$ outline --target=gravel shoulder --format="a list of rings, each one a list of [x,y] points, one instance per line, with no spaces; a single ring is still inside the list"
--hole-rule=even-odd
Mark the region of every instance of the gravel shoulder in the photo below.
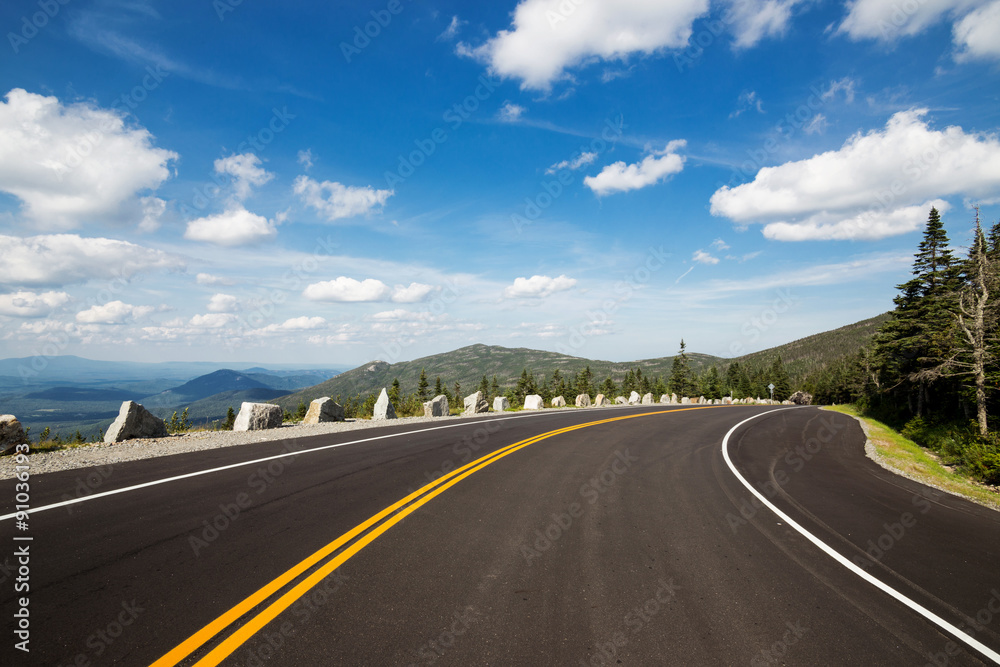
[[[176,454],[275,441],[362,430],[392,425],[432,422],[443,424],[462,420],[461,416],[443,417],[409,417],[386,421],[356,420],[306,425],[302,424],[286,425],[276,429],[240,432],[228,431],[201,431],[152,439],[135,439],[112,444],[96,443],[50,452],[39,452],[30,455],[31,476],[51,472],[115,464]],[[15,477],[15,457],[7,456],[0,459],[0,480]]]

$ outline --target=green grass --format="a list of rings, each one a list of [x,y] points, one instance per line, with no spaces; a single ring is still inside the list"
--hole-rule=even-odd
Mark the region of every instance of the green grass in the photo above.
[[[886,466],[904,475],[936,488],[958,495],[991,508],[1000,510],[1000,492],[957,473],[942,464],[938,456],[929,450],[918,445],[879,421],[861,415],[854,406],[846,405],[824,408],[860,419],[867,427],[868,436]]]

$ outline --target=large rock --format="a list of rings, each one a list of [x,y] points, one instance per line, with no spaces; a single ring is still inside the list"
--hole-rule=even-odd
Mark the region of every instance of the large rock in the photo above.
[[[118,416],[109,428],[105,436],[104,442],[113,443],[136,438],[149,438],[166,437],[168,433],[164,421],[149,412],[141,405],[132,401],[125,401],[122,405]]]
[[[526,410],[535,410],[544,408],[543,401],[541,396],[536,394],[532,394],[525,397],[524,408]]]
[[[304,424],[315,424],[327,422],[345,421],[345,415],[343,407],[328,397],[312,400],[307,412],[302,422]]]
[[[641,400],[641,396],[635,391],[632,391],[628,399],[628,405],[634,405],[639,404]]]
[[[662,404],[669,404],[670,402],[670,396],[666,394],[662,394],[660,398],[659,403]]]
[[[498,396],[494,398],[493,409],[496,412],[502,412],[510,408],[510,403],[508,399],[504,396]]]
[[[481,391],[478,391],[464,398],[464,409],[463,414],[466,415],[480,414],[489,412],[489,405]]]
[[[732,405],[733,401],[732,397],[727,396],[722,398],[722,405]]]
[[[576,407],[582,407],[586,408],[591,406],[591,400],[589,394],[578,394],[575,400]]]
[[[687,397],[682,397],[680,400],[680,404],[684,404],[684,405],[693,403],[691,399]]]
[[[616,405],[624,405],[628,403],[628,399],[622,396],[619,396],[615,398],[614,403]]]
[[[383,388],[375,404],[373,412],[372,420],[388,420],[397,418],[394,407],[390,401],[387,392],[385,388]]]
[[[281,427],[283,419],[283,412],[280,406],[263,403],[244,402],[234,422],[233,431],[247,431],[272,429]]]
[[[652,405],[654,402],[652,393],[647,393],[642,396],[641,403],[644,405]]]
[[[449,416],[450,410],[447,396],[441,394],[429,401],[423,403],[424,417],[444,417]]]
[[[612,405],[611,400],[603,394],[598,394],[594,402],[594,407],[600,407]]]
[[[801,391],[797,391],[788,398],[794,405],[812,405],[813,396],[807,392]]]
[[[566,407],[566,399],[562,396],[557,396],[551,400],[551,405],[553,408],[560,407]]]
[[[672,393],[670,399],[670,403],[673,404],[679,404],[679,399],[677,394],[676,393]]]
[[[27,443],[28,441],[21,424],[14,415],[0,415],[0,452],[5,454],[10,453],[14,453],[17,445]]]

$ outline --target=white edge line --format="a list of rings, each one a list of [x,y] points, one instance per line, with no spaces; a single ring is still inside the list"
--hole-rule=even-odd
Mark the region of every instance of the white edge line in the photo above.
[[[722,453],[731,471],[747,489],[784,521],[836,561],[861,578],[918,613],[945,631],[969,645],[998,664],[1000,664],[1000,654],[896,590],[874,577],[839,553],[805,529],[772,503],[749,483],[734,466],[728,454],[728,440],[736,430],[751,420],[780,411],[795,408],[782,408],[777,410],[772,410],[755,415],[740,422],[731,428],[722,441]]]
[[[476,424],[488,421],[501,421],[541,416],[545,416],[545,412],[540,411],[533,414],[511,416],[452,424],[412,431],[384,435],[307,449],[295,452],[286,452],[272,456],[184,474],[117,489],[92,494],[60,502],[0,516],[0,521],[14,518],[21,514],[31,514],[122,493],[180,480],[274,460],[290,456],[297,456],[344,446],[409,435]],[[299,438],[286,438],[249,444],[258,444],[289,441]],[[602,411],[619,408],[596,408]],[[302,437],[316,437],[314,436],[298,436]]]

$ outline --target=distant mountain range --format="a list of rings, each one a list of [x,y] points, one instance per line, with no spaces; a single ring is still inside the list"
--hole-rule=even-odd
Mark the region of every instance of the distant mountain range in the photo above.
[[[107,428],[117,414],[122,401],[135,400],[165,419],[187,407],[189,420],[196,425],[224,419],[229,406],[238,411],[242,401],[275,403],[292,412],[300,403],[327,396],[346,398],[376,392],[399,379],[403,393],[415,392],[421,369],[425,371],[432,389],[438,376],[451,391],[459,381],[463,395],[474,392],[484,374],[490,381],[495,374],[501,386],[512,386],[525,368],[540,379],[557,369],[567,378],[589,366],[597,383],[609,375],[619,384],[629,369],[640,368],[646,376],[669,378],[674,356],[620,363],[575,357],[546,351],[475,344],[448,352],[399,363],[373,361],[348,371],[280,366],[272,370],[252,364],[235,364],[230,369],[221,364],[174,362],[151,364],[94,361],[73,356],[45,358],[42,362],[31,359],[0,359],[0,413],[13,413],[37,435],[45,426],[67,438],[78,430],[87,438]],[[865,345],[889,315],[883,315],[734,359],[728,359],[696,353],[688,354],[691,368],[699,373],[716,364],[722,372],[730,363],[765,363],[780,354],[794,384],[810,373]]]
[[[394,379],[399,379],[403,394],[416,391],[421,370],[425,371],[432,390],[438,376],[451,392],[456,381],[460,383],[463,395],[471,394],[477,389],[484,374],[490,381],[495,374],[501,387],[514,385],[524,368],[540,379],[558,369],[565,379],[589,366],[597,384],[609,375],[619,384],[629,369],[641,368],[644,375],[669,379],[674,356],[627,362],[592,360],[551,352],[520,348],[515,349],[477,344],[449,352],[392,364],[381,361],[373,361],[323,382],[271,401],[292,412],[300,402],[308,403],[315,398],[364,396],[390,386]],[[783,345],[733,359],[695,353],[688,353],[690,368],[699,373],[716,364],[722,372],[732,362],[750,363],[769,360],[780,355],[785,363],[794,385],[811,371],[820,368],[865,345],[887,318],[886,314],[831,331],[811,336]]]

